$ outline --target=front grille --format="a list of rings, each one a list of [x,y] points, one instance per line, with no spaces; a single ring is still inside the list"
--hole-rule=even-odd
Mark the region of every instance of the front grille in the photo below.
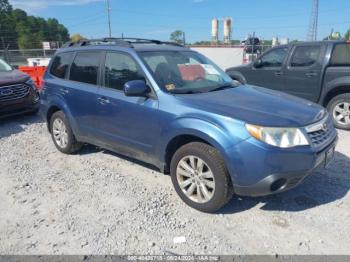
[[[327,117],[327,118],[311,126],[307,127],[308,130],[309,128],[308,135],[311,142],[314,147],[319,147],[325,144],[331,138],[335,135],[336,132],[330,117]]]
[[[0,102],[12,100],[20,99],[24,97],[29,93],[30,87],[24,84],[20,84],[16,85],[4,86],[0,87]]]

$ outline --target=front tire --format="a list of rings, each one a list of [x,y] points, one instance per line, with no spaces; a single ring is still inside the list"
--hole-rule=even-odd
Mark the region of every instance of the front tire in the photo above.
[[[61,152],[67,154],[72,154],[80,150],[82,146],[82,144],[77,141],[74,135],[67,119],[62,111],[58,111],[53,114],[50,120],[50,130],[52,138],[53,141],[57,149]]]
[[[232,197],[233,193],[233,189],[230,177],[224,163],[224,161],[219,152],[213,147],[203,143],[193,142],[183,146],[177,150],[172,159],[170,169],[171,177],[173,185],[177,193],[186,204],[199,211],[211,213],[216,211],[223,207]]]
[[[340,129],[350,130],[350,94],[348,93],[346,94],[342,94],[334,97],[329,103],[327,107],[327,108],[331,115],[335,126]]]

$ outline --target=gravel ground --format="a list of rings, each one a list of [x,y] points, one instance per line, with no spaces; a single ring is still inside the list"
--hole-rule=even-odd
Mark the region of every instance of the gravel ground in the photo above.
[[[172,187],[170,177],[139,163],[118,156],[110,152],[90,146],[85,146],[79,155],[68,156],[60,153],[55,149],[45,125],[37,116],[0,120],[0,191],[0,254],[7,254],[268,254],[350,254],[350,152],[350,132],[339,131],[340,137],[335,160],[327,170],[321,170],[309,177],[297,188],[274,196],[255,198],[244,198],[234,197],[227,207],[217,214],[204,214],[190,208],[180,201]],[[178,239],[181,243],[173,243],[176,237],[186,237]]]

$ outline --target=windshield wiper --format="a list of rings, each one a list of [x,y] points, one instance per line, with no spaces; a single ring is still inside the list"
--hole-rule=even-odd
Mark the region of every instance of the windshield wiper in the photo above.
[[[235,87],[231,84],[224,84],[226,85],[219,86],[213,89],[209,90],[209,92],[219,91],[222,90],[230,88],[231,88]]]
[[[168,92],[171,92],[169,93],[176,94],[193,94],[200,93],[202,92],[190,90],[172,90]]]

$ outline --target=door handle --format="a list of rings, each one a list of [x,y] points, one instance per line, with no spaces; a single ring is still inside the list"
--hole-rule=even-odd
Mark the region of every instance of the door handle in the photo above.
[[[317,76],[317,73],[315,72],[307,72],[305,75],[308,77],[313,77]]]
[[[284,73],[280,71],[276,71],[278,72],[275,72],[275,76],[282,76],[283,74]]]
[[[70,93],[69,92],[69,90],[65,88],[61,88],[60,91],[63,95],[66,94]]]
[[[99,97],[98,99],[99,103],[103,105],[108,104],[110,103],[109,99],[105,97]]]

